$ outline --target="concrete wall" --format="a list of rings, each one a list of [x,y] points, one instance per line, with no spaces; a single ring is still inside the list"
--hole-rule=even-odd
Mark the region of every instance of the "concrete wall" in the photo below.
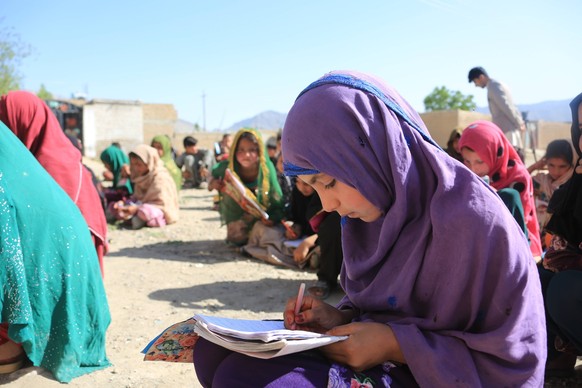
[[[446,148],[446,143],[453,129],[463,129],[468,126],[471,122],[478,120],[491,120],[491,116],[487,114],[457,110],[451,110],[447,111],[440,111],[428,112],[420,114],[431,135],[436,142],[444,148]],[[533,128],[537,128],[533,134],[536,138],[536,148],[544,150],[551,141],[557,139],[570,139],[570,123],[548,122],[541,120],[536,122],[531,123]]]
[[[175,125],[177,118],[177,112],[172,104],[142,104],[143,114],[143,132],[144,142],[151,145],[151,141],[155,136],[164,134],[170,136],[168,137],[173,138]]]
[[[452,131],[455,129],[463,129],[476,120],[491,120],[491,116],[489,115],[476,112],[457,110],[448,110],[446,111],[440,111],[428,112],[420,114],[432,137],[441,147],[446,148],[446,144]]]
[[[142,143],[149,144],[154,136],[161,134],[165,134],[169,136],[176,151],[181,153],[183,149],[182,141],[184,137],[189,135],[198,139],[200,148],[212,149],[214,144],[222,138],[224,132],[206,132],[176,133],[175,129],[178,119],[176,109],[170,104],[143,104],[138,101],[100,100],[92,100],[83,105],[83,141],[85,148],[85,156],[92,158],[98,158],[99,154],[114,141],[120,143],[127,153],[137,145]],[[452,130],[464,128],[472,122],[478,120],[491,120],[491,115],[474,112],[455,110],[421,113],[421,117],[435,141],[444,148]],[[546,149],[548,143],[555,139],[570,138],[570,123],[562,123],[540,121],[532,123],[536,130],[534,134],[537,138],[537,149]],[[260,130],[265,143],[270,136],[276,136],[277,130]]]
[[[93,100],[84,105],[83,110],[83,124],[85,156],[92,158],[98,158],[100,153],[113,142],[119,142],[126,151],[144,142],[144,122],[142,104],[138,101]]]
[[[545,149],[549,143],[553,140],[558,139],[567,139],[571,141],[571,123],[557,122],[549,122],[541,120],[537,122],[538,126],[538,144],[537,148]]]

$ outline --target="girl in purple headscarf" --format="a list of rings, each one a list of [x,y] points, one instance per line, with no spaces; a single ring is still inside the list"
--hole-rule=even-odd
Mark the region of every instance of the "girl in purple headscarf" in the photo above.
[[[543,305],[537,272],[525,237],[501,200],[472,172],[449,157],[430,137],[419,116],[397,92],[377,78],[353,72],[333,72],[313,83],[299,95],[286,120],[282,141],[286,174],[296,176],[314,187],[326,211],[337,211],[342,217],[342,239],[344,259],[341,275],[341,285],[347,296],[335,307],[308,296],[303,300],[299,314],[295,315],[295,299],[289,299],[284,316],[286,327],[350,336],[347,340],[320,348],[318,352],[308,352],[267,360],[256,359],[220,348],[200,339],[194,355],[197,375],[205,386],[362,386],[542,386],[546,354]]]

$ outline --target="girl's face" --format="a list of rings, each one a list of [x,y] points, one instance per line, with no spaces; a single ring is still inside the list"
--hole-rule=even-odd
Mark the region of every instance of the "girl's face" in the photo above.
[[[157,142],[152,142],[151,146],[154,148],[156,148],[160,157],[162,157],[164,154],[163,147],[161,143]]]
[[[258,145],[247,139],[240,139],[237,146],[236,153],[236,159],[243,168],[247,168],[254,167],[258,164],[259,158],[259,152]]]
[[[358,218],[365,222],[372,222],[378,219],[382,215],[382,211],[369,202],[359,191],[345,184],[326,174],[321,173],[314,175],[302,175],[298,176],[299,179],[308,184],[316,191],[321,200],[323,209],[328,212],[336,211],[343,217]]]
[[[311,196],[314,192],[314,191],[313,187],[306,183],[301,179],[297,179],[296,182],[296,186],[299,192],[306,197],[307,197]]]
[[[562,176],[570,169],[570,163],[561,158],[548,158],[546,161],[546,165],[549,174],[553,180],[559,179]]]
[[[463,157],[465,165],[472,171],[481,178],[489,174],[489,167],[486,163],[482,161],[477,153],[465,147],[461,148],[461,153]]]
[[[130,156],[130,167],[131,175],[137,177],[142,176],[148,173],[149,171],[147,164],[142,161],[140,157]]]

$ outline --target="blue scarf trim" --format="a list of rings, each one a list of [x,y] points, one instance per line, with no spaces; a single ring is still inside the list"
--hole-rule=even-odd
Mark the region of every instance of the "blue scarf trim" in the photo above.
[[[286,176],[310,175],[320,174],[320,171],[313,169],[309,169],[298,166],[295,165],[289,162],[283,162],[284,172]]]

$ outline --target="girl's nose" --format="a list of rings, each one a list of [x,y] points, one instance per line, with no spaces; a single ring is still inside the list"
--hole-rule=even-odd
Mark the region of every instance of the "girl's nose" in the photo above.
[[[327,212],[331,212],[336,211],[336,210],[339,206],[340,202],[334,197],[328,194],[321,195],[320,193],[320,198],[322,205],[323,210]]]

